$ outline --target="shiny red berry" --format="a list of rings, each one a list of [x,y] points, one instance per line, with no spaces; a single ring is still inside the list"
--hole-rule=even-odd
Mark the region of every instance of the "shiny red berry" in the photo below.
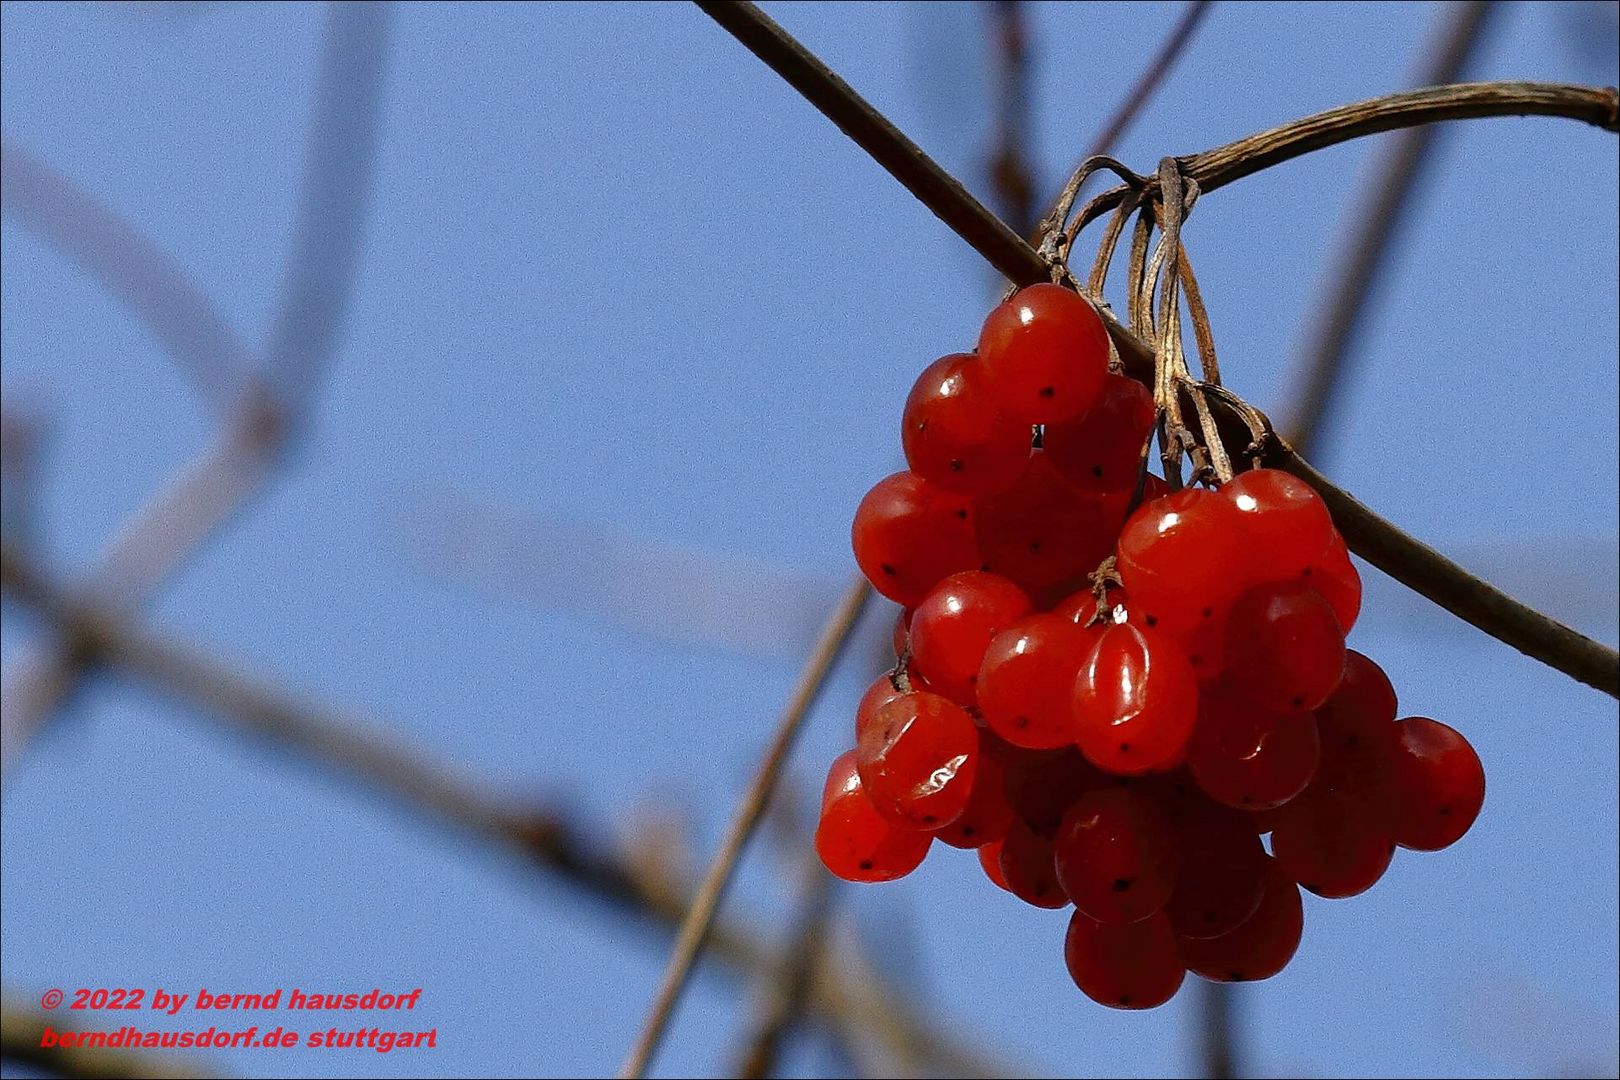
[[[1122,774],[1141,773],[1168,761],[1184,748],[1195,723],[1198,695],[1197,677],[1177,643],[1151,630],[1125,623],[1105,626],[1082,661],[1072,694],[1078,746],[1090,761],[1106,771]]]
[[[1248,544],[1246,565],[1253,583],[1295,578],[1322,558],[1337,534],[1330,514],[1317,492],[1302,480],[1282,470],[1261,468],[1239,474],[1221,488],[1220,495],[1236,507]]]
[[[1167,917],[1160,913],[1130,924],[1102,924],[1077,909],[1071,920],[1065,943],[1065,961],[1075,984],[1091,999],[1108,1007],[1124,1009],[1150,1009],[1166,1003],[1175,995],[1184,980],[1185,970],[1179,956],[1176,939]]]
[[[1070,806],[1085,793],[1105,781],[1105,777],[1073,747],[1046,751],[1031,750],[1002,743],[1001,757],[1006,771],[1005,792],[1016,816],[1035,831],[1047,837],[1053,836]]]
[[[873,725],[879,708],[888,702],[902,696],[902,691],[896,688],[888,673],[879,676],[867,689],[857,706],[855,716],[855,738],[858,743],[865,731]]]
[[[955,354],[938,359],[919,376],[906,401],[902,419],[902,445],[911,471],[949,490],[971,494],[981,494],[1005,489],[1020,477],[1031,455],[1032,425],[1003,415],[985,389],[981,361],[969,354]]]
[[[1272,853],[1287,874],[1302,887],[1325,898],[1345,898],[1362,893],[1375,884],[1389,866],[1395,847],[1375,810],[1340,792],[1314,789],[1290,804],[1272,832]]]
[[[1175,830],[1168,816],[1151,794],[1110,784],[1085,793],[1067,812],[1053,841],[1058,880],[1079,910],[1103,923],[1126,923],[1141,920],[1164,908],[1174,889],[1177,858]]]
[[[1057,614],[1028,615],[994,637],[984,654],[977,685],[978,707],[987,726],[1010,744],[1036,749],[1052,749],[1072,744],[1076,736],[1071,696],[1080,661],[1090,644],[1092,632]]]
[[[881,706],[856,748],[856,760],[863,788],[879,814],[896,827],[937,831],[960,817],[970,801],[979,754],[979,731],[968,714],[959,706],[937,694],[918,691],[898,697]]]
[[[1068,906],[1069,900],[1056,876],[1053,843],[1051,839],[1036,832],[1020,820],[1014,820],[1003,840],[999,860],[999,867],[1007,889],[1025,902],[1037,907],[1055,909]]]
[[[978,756],[970,796],[966,806],[956,820],[935,833],[936,838],[951,846],[959,848],[976,848],[1004,837],[1014,818],[1014,813],[1006,798],[1004,767],[994,755],[981,752]]]
[[[1265,857],[1264,894],[1255,913],[1232,931],[1214,938],[1180,940],[1180,954],[1188,969],[1208,980],[1223,982],[1240,982],[1267,979],[1282,971],[1297,951],[1303,932],[1303,905],[1298,887],[1272,858]]]
[[[1452,845],[1465,834],[1479,815],[1485,793],[1485,773],[1475,750],[1461,734],[1447,725],[1424,717],[1411,717],[1395,723],[1396,744],[1391,773],[1390,821],[1395,841],[1405,848],[1432,852]]]
[[[996,840],[980,846],[977,850],[978,861],[987,878],[1000,890],[1012,892],[1001,870],[1000,861],[1004,840]]]
[[[985,652],[995,636],[1030,612],[1031,604],[1026,592],[999,575],[981,571],[964,571],[944,579],[916,608],[910,630],[912,662],[932,689],[967,707],[976,704],[976,683]]]
[[[853,549],[859,567],[878,592],[901,605],[916,605],[947,575],[981,565],[973,528],[971,503],[968,498],[933,485],[909,472],[900,472],[882,480],[867,493],[857,509],[852,526]]]
[[[1302,792],[1314,777],[1321,756],[1316,719],[1311,713],[1274,713],[1254,705],[1251,700],[1225,683],[1200,687],[1199,717],[1188,749],[1188,768],[1201,789],[1217,802],[1242,810],[1262,810],[1281,806]]]
[[[856,766],[854,750],[837,757],[829,771],[821,813],[815,835],[815,849],[827,869],[837,877],[856,882],[878,882],[902,877],[922,863],[932,841],[927,833],[896,829],[877,813],[863,791]]]
[[[1256,911],[1264,891],[1264,848],[1245,816],[1207,802],[1203,807],[1180,820],[1176,842],[1180,860],[1177,870],[1176,888],[1165,910],[1179,936],[1199,939],[1220,936],[1236,928]]]
[[[1099,398],[1090,409],[1078,417],[1044,426],[1042,445],[1049,459],[1061,474],[1080,490],[1098,493],[1133,491],[1141,465],[1141,455],[1155,423],[1155,407],[1151,392],[1136,380],[1110,372],[1105,378]]]
[[[1261,707],[1276,711],[1304,711],[1318,708],[1342,680],[1346,653],[1343,634],[1329,604],[1309,586],[1292,581],[1254,586],[1239,597],[1228,616],[1225,643],[1225,665],[1228,678]]]
[[[1077,416],[1093,406],[1101,391],[1109,359],[1109,339],[1101,319],[1087,300],[1055,284],[1040,283],[1022,289],[991,311],[980,332],[978,350],[990,391],[1007,415],[1028,423],[1049,423]]]
[[[1217,625],[1245,583],[1240,571],[1246,564],[1248,549],[1241,525],[1241,515],[1232,502],[1218,493],[1192,487],[1143,504],[1125,524],[1118,541],[1117,571],[1130,598],[1131,612],[1145,624],[1183,638],[1204,625]]]
[[[1071,582],[1093,571],[1111,551],[1118,528],[1109,521],[1108,507],[1100,497],[1079,492],[1058,474],[1043,453],[1035,453],[1023,475],[1008,490],[979,498],[974,506],[975,536],[984,565],[1032,592]]]
[[[1320,593],[1333,609],[1342,631],[1347,635],[1355,624],[1361,607],[1362,591],[1360,576],[1353,563],[1344,540],[1335,533],[1333,542],[1319,560],[1302,571],[1300,579]]]

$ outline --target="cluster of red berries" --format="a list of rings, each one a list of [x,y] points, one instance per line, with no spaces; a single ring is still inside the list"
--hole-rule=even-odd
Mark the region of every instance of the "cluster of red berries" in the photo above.
[[[895,629],[896,670],[873,683],[855,712],[856,747],[831,765],[815,841],[828,870],[850,881],[894,880],[919,866],[934,840],[976,851],[995,885],[1040,908],[1074,907],[1064,953],[1075,983],[1095,1001],[1118,1008],[1152,1008],[1174,996],[1188,970],[1218,981],[1274,976],[1294,956],[1304,924],[1299,886],[1330,899],[1360,894],[1383,875],[1397,847],[1435,851],[1461,838],[1481,809],[1485,777],[1476,753],[1454,729],[1424,717],[1397,720],[1396,693],[1376,663],[1344,646],[1360,607],[1361,583],[1327,509],[1311,487],[1281,470],[1252,469],[1211,490],[1140,478],[1143,448],[1157,420],[1153,399],[1138,383],[1110,371],[1106,330],[1086,300],[1053,284],[1022,289],[987,318],[975,353],[944,357],[925,370],[906,401],[902,432],[909,470],[884,479],[863,499],[852,526],[856,559],[877,590],[904,607]]]

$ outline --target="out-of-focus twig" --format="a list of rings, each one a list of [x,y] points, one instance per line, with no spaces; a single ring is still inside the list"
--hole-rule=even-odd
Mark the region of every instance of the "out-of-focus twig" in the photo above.
[[[0,1060],[42,1070],[51,1075],[77,1080],[183,1080],[214,1075],[192,1062],[169,1057],[151,1057],[127,1050],[101,1047],[43,1046],[47,1028],[60,1032],[66,1030],[41,1013],[8,1003],[0,1009]]]
[[[667,966],[643,1026],[619,1072],[620,1078],[635,1078],[644,1075],[698,959],[742,853],[764,813],[804,719],[819,694],[873,593],[870,584],[857,572],[830,615],[814,650],[807,660],[752,782],[743,796],[720,847],[713,858],[683,920]]]
[[[818,857],[812,852],[806,862],[801,901],[793,922],[793,936],[768,981],[759,1012],[743,1042],[744,1049],[737,1062],[735,1074],[745,1078],[763,1078],[771,1075],[779,1058],[784,1041],[801,1015],[812,984],[814,972],[822,950],[838,882],[821,865]]]
[[[989,37],[993,50],[993,127],[988,173],[1001,217],[1020,233],[1027,233],[1034,223],[1034,177],[1029,161],[1031,99],[1030,92],[1030,48],[1027,27],[1027,6],[1020,0],[989,0],[989,13],[993,26]]]
[[[690,891],[684,882],[660,881],[602,846],[565,817],[492,796],[485,786],[389,735],[381,725],[302,698],[186,644],[141,626],[130,614],[89,599],[76,598],[44,576],[23,553],[8,542],[0,547],[0,582],[7,596],[34,609],[71,641],[82,642],[113,670],[195,707],[200,717],[223,723],[227,730],[346,779],[433,824],[482,839],[521,856],[648,926],[668,931],[687,914]],[[898,1051],[919,1053],[940,1071],[954,1075],[1007,1076],[1019,1072],[911,1007],[848,949],[821,953],[809,1000],[809,1010],[820,1019],[872,1035]],[[709,954],[734,968],[756,973],[773,970],[776,953],[737,924],[721,921],[710,936]]]
[[[314,97],[312,131],[287,283],[262,365],[255,365],[214,310],[174,263],[132,229],[25,154],[14,168],[7,148],[6,199],[115,287],[123,284],[127,300],[215,394],[229,386],[217,436],[124,524],[107,545],[87,584],[109,602],[131,609],[140,605],[262,490],[305,411],[313,377],[334,350],[352,287],[375,151],[392,6],[386,3],[332,3]],[[55,641],[8,672],[0,719],[0,771],[8,772],[26,742],[70,694],[95,657],[72,643]],[[75,214],[89,214],[92,224],[74,223]]]
[[[1287,439],[1300,454],[1310,454],[1328,418],[1336,390],[1342,385],[1367,308],[1367,298],[1391,256],[1393,241],[1412,194],[1433,157],[1431,152],[1440,133],[1438,126],[1428,125],[1400,130],[1351,216],[1354,223],[1342,259],[1332,274],[1334,285],[1302,353],[1302,381]],[[1476,52],[1494,5],[1490,0],[1470,0],[1451,7],[1435,43],[1422,62],[1415,85],[1430,86],[1456,82]]]

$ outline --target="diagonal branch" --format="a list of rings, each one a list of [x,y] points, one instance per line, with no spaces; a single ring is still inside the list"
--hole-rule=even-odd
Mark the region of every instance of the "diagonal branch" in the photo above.
[[[770,745],[682,922],[666,971],[642,1030],[620,1070],[621,1078],[635,1078],[644,1075],[700,954],[741,855],[763,815],[797,735],[873,592],[865,577],[857,574],[830,616],[786,706]]]
[[[1350,548],[1391,577],[1517,650],[1615,697],[1620,697],[1620,654],[1520,603],[1395,527],[1330,482],[1274,436],[1262,447],[1265,464],[1294,472],[1315,487],[1328,504]],[[751,4],[698,0],[699,6],[799,90],[997,268],[1022,285],[1050,279],[1044,260],[805,48]],[[1620,97],[1614,90],[1550,84],[1495,83],[1445,87],[1391,96],[1329,112],[1180,162],[1202,161],[1200,183],[1207,193],[1210,179],[1224,183],[1253,172],[1250,161],[1265,156],[1270,164],[1358,135],[1442,119],[1529,114],[1571,117],[1616,131]],[[1151,385],[1153,349],[1127,329],[1105,308],[1100,312],[1129,374]],[[1213,399],[1230,425],[1237,419],[1224,401]]]
[[[0,1010],[0,1059],[8,1064],[19,1064],[43,1071],[47,1075],[77,1080],[183,1080],[210,1075],[189,1059],[169,1057],[151,1057],[126,1050],[79,1046],[67,1047],[42,1045],[47,1027],[62,1029],[45,1015],[7,1002]]]

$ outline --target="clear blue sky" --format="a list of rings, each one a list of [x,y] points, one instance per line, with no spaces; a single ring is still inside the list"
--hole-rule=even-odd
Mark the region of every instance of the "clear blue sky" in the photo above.
[[[691,816],[705,854],[724,823],[796,672],[790,656],[645,629],[611,613],[648,608],[678,632],[683,581],[632,573],[593,615],[591,597],[560,607],[423,568],[411,510],[453,496],[832,583],[848,569],[847,521],[861,493],[896,461],[898,407],[918,369],[971,341],[995,286],[978,258],[815,112],[691,6],[408,6],[397,13],[374,202],[352,315],[305,444],[278,485],[172,584],[152,610],[156,623],[301,689],[370,711],[506,792],[563,798],[611,835],[651,802]],[[218,1065],[240,1075],[557,1075],[610,1072],[624,1052],[664,961],[665,946],[578,897],[309,771],[224,737],[166,699],[104,677],[31,750],[3,794],[4,988],[30,1000],[47,986],[421,987],[443,1048],[417,1057],[219,1052]],[[1485,814],[1465,841],[1441,855],[1403,856],[1371,894],[1344,903],[1308,899],[1305,944],[1287,973],[1239,991],[1249,1068],[1270,1075],[1516,1075],[1566,1067],[1616,1073],[1616,703],[1471,631],[1400,608],[1352,636],[1394,676],[1406,709],[1452,722],[1478,746],[1490,778]],[[1615,641],[1616,137],[1564,120],[1452,124],[1394,259],[1320,465],[1371,505],[1438,546],[1514,567],[1525,589],[1575,574],[1564,615]],[[313,5],[4,5],[3,130],[154,237],[202,286],[251,345],[264,341],[286,257],[323,12]],[[124,308],[9,213],[4,220],[3,391],[51,419],[40,532],[51,567],[70,575],[207,435],[209,421],[182,373]],[[946,849],[902,884],[841,893],[843,908],[919,997],[1005,1055],[1051,1075],[1161,1075],[1191,1070],[1190,995],[1145,1016],[1097,1009],[1070,986],[1061,961],[1062,916],[1023,907],[985,885],[972,858]],[[1118,152],[1139,169],[1325,107],[1404,86],[1436,5],[1218,5],[1183,63]],[[1230,385],[1279,414],[1355,188],[1383,144],[1371,140],[1321,153],[1205,197],[1187,228]],[[773,13],[950,168],[980,189],[987,122],[984,23],[978,5],[768,5]],[[1037,6],[1035,158],[1044,188],[1053,187],[1178,14],[1173,3]],[[1471,76],[1615,83],[1613,5],[1512,4],[1501,15]],[[667,1075],[723,1072],[752,1000],[707,975],[695,984],[658,1066]],[[808,785],[846,740],[865,658],[856,657],[813,716],[793,770]],[[730,911],[779,927],[781,860],[759,846]],[[1608,551],[1602,563],[1535,568],[1536,551]],[[8,605],[2,644],[9,667],[34,633]],[[813,1045],[788,1059],[804,1075],[828,1067]]]

